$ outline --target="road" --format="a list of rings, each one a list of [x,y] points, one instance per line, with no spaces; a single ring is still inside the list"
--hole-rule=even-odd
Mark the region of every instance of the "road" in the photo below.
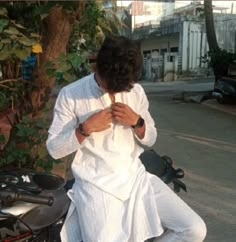
[[[156,93],[151,85],[144,85],[147,92],[150,103],[150,110],[155,121],[159,132],[158,140],[154,147],[161,155],[168,155],[175,160],[175,166],[183,168],[186,174],[184,180],[187,185],[188,189],[187,193],[182,192],[180,196],[196,211],[200,214],[207,224],[208,232],[205,242],[236,242],[236,233],[236,174],[236,117],[235,113],[222,111],[214,101],[210,102],[213,106],[205,104],[187,103],[180,101],[172,101],[173,94],[182,90],[179,84],[177,89],[172,85],[169,89],[166,85],[163,89],[159,84]],[[204,85],[208,87],[213,85],[209,83]],[[186,87],[185,83],[182,87]]]

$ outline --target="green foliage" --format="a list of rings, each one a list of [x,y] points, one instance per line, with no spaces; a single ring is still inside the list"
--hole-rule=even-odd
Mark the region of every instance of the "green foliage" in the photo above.
[[[60,162],[53,159],[51,157],[48,153],[45,145],[47,137],[47,133],[48,127],[47,122],[43,119],[35,119],[25,116],[20,123],[16,124],[13,128],[11,132],[15,133],[14,134],[14,139],[10,138],[8,142],[6,141],[4,136],[0,134],[0,147],[3,146],[5,147],[1,150],[0,148],[0,167],[10,166],[15,167],[25,167],[33,169],[41,167],[49,172],[52,168],[54,163]]]
[[[8,18],[8,11],[4,8],[0,8],[0,53],[1,51],[0,60],[0,70],[2,74],[0,82],[1,93],[0,96],[0,111],[15,105],[15,104],[20,102],[26,93],[27,87],[29,87],[26,82],[19,80],[22,76],[22,61],[26,59],[31,53],[32,45],[34,45],[39,37],[37,34],[28,32],[28,31],[23,25],[12,20]]]
[[[100,47],[106,35],[111,34],[118,34],[122,28],[126,27],[125,26],[122,21],[118,17],[114,6],[117,4],[113,1],[88,1],[86,5],[85,11],[83,15],[81,20],[74,25],[73,33],[70,40],[69,51],[73,50],[79,47],[85,49],[93,55]],[[109,9],[104,6],[105,2],[110,5]],[[81,44],[82,41],[84,41],[82,45]]]
[[[48,1],[44,2],[40,1],[34,2],[25,1],[21,2],[10,2],[1,4],[7,8],[0,7],[0,70],[3,74],[0,83],[0,111],[10,107],[15,107],[16,103],[21,105],[28,103],[24,101],[26,97],[31,95],[33,80],[28,82],[21,79],[22,74],[21,71],[22,60],[29,56],[31,52],[32,46],[42,38],[51,33],[47,33],[47,17],[50,13],[51,9],[56,5],[62,6],[65,11],[70,13],[75,17],[78,6],[78,1]],[[67,54],[62,54],[55,60],[47,64],[47,74],[51,77],[57,76],[59,84],[73,81],[91,72],[91,67],[89,63],[89,57],[96,55],[96,52],[103,40],[106,33],[116,32],[120,25],[119,20],[114,12],[110,9],[104,9],[103,1],[86,1],[85,10],[80,21],[77,21],[73,27],[72,35],[68,44]],[[53,163],[58,162],[52,159],[48,153],[45,146],[49,121],[45,118],[36,119],[29,116],[23,116],[25,117],[13,124],[10,137],[7,141],[0,129],[0,167],[7,166],[35,168],[42,167],[47,170],[51,170]],[[48,114],[48,110],[41,110],[44,117]]]
[[[91,68],[85,55],[83,54],[79,54],[82,52],[78,51],[75,53],[61,54],[55,61],[47,63],[47,73],[49,77],[57,76],[58,85],[59,84],[68,83],[76,80],[83,76],[84,74],[88,74],[91,70]]]
[[[10,98],[9,100],[8,96],[6,92],[0,92],[0,111],[2,111],[7,107],[9,107],[11,103],[10,102]]]
[[[20,79],[15,79],[13,80],[8,82],[0,81],[0,88],[1,88],[0,97],[0,112],[5,110],[9,108],[11,108],[16,109],[19,104],[24,102],[24,98],[27,94],[31,86],[30,84],[30,86],[24,81]],[[1,83],[5,83],[4,84],[1,84]]]
[[[105,11],[102,9],[100,7],[96,1],[89,1],[87,4],[84,15],[79,23],[80,29],[83,33],[90,37],[90,40],[93,41],[95,37],[96,33],[96,27],[98,24],[100,18],[104,20],[105,15]]]
[[[208,65],[208,66],[213,68],[215,75],[220,76],[227,75],[228,73],[228,69],[231,63],[232,65],[236,60],[236,53],[227,52],[227,50],[218,48],[210,50],[206,55],[205,54],[202,58],[202,61],[209,64]]]
[[[216,49],[210,50],[208,54],[210,58],[210,64],[211,66],[215,66],[219,63],[223,64],[224,65],[228,65],[233,63],[236,59],[236,53],[227,52],[227,50],[218,48]]]
[[[26,28],[22,25],[17,23],[13,20],[11,20],[7,17],[6,16],[6,9],[1,9],[0,13],[5,13],[1,15],[0,16],[0,49],[1,53],[0,58],[0,63],[3,67],[6,61],[10,62],[12,61],[23,60],[28,56],[30,55],[32,46],[36,43],[37,39],[38,38],[32,37],[31,38],[30,33],[28,33]],[[3,74],[7,75],[7,72]]]

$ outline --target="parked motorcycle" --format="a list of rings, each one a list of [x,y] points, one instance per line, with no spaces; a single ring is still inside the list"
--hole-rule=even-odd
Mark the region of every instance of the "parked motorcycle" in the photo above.
[[[44,173],[40,173],[30,170],[19,169],[21,170],[6,170],[0,172],[0,242],[10,242],[14,241],[23,242],[59,242],[60,238],[59,234],[70,205],[70,201],[67,195],[67,191],[72,187],[74,180],[69,180],[66,184],[63,178],[55,175]],[[173,184],[173,188],[175,192],[179,192],[182,189],[187,192],[186,186],[180,179],[184,177],[184,171],[181,169],[175,169],[171,158],[167,156],[160,156],[153,150],[147,150],[141,154],[140,158],[142,161],[148,172],[158,176],[167,184]]]
[[[212,93],[212,97],[216,98],[217,102],[221,104],[231,103],[236,103],[236,77],[222,77],[215,82],[214,89]]]

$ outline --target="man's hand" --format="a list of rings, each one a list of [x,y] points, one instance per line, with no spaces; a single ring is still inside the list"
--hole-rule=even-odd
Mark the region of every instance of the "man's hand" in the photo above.
[[[85,133],[89,135],[90,134],[93,132],[99,132],[107,129],[110,128],[110,124],[112,121],[112,116],[111,109],[109,108],[107,108],[103,110],[94,114],[87,119],[83,124],[83,128]]]
[[[115,121],[122,123],[124,125],[131,126],[136,125],[137,122],[140,116],[131,109],[128,105],[121,103],[117,102],[117,103],[112,104],[112,115]]]

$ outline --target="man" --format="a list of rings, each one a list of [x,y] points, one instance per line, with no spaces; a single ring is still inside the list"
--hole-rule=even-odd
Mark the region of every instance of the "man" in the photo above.
[[[58,97],[54,111],[54,118],[50,128],[47,143],[47,147],[51,155],[57,159],[76,152],[72,165],[72,169],[75,180],[75,184],[68,194],[72,202],[61,234],[62,242],[143,242],[149,238],[156,237],[156,242],[202,242],[206,234],[205,224],[199,216],[193,211],[167,186],[157,177],[147,173],[139,158],[143,150],[141,145],[152,146],[155,142],[157,134],[154,122],[148,110],[148,100],[141,85],[137,84],[142,68],[142,57],[139,44],[123,37],[106,38],[98,54],[95,73],[85,77],[63,88]]]

